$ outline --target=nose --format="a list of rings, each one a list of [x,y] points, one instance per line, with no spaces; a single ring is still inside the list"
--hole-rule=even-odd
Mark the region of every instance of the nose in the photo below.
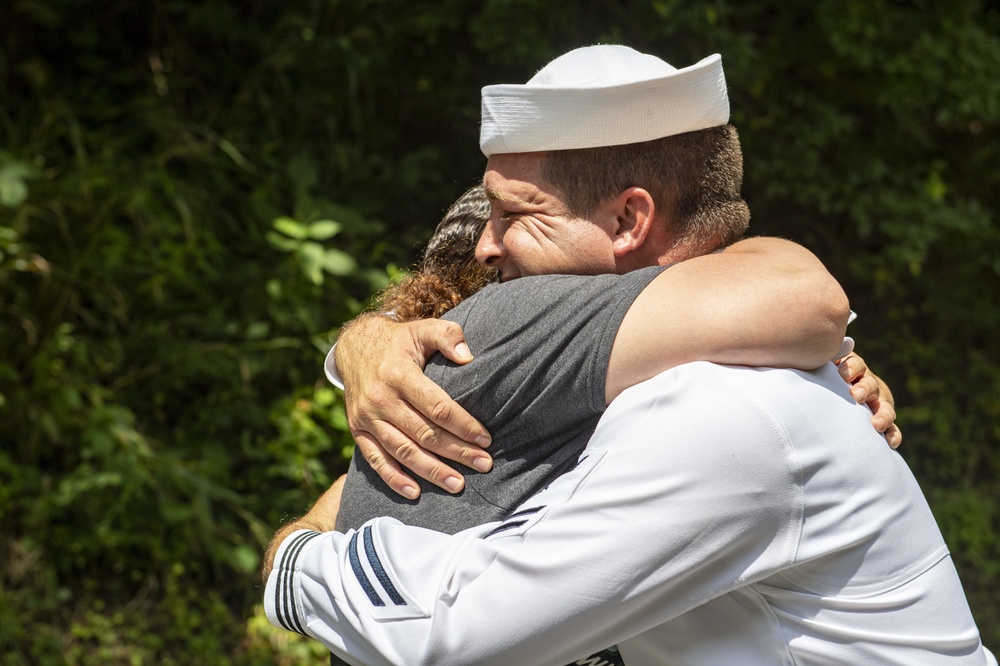
[[[503,246],[502,239],[496,229],[496,224],[492,217],[485,227],[477,243],[475,254],[477,260],[483,265],[494,268],[498,268],[506,256],[506,251]]]

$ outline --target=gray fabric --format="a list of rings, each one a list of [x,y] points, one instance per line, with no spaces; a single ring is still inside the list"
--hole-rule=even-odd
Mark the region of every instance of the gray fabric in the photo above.
[[[605,389],[608,359],[620,323],[637,295],[664,269],[654,266],[623,275],[527,277],[488,287],[443,317],[461,324],[476,360],[460,367],[436,354],[424,371],[492,432],[494,469],[485,475],[454,464],[465,477],[466,489],[455,497],[426,482],[421,482],[421,498],[412,502],[392,493],[357,452],[352,461],[337,522],[338,531],[357,527],[373,517],[392,516],[406,523],[449,533],[504,517],[516,506],[566,470],[578,459],[605,409]]]

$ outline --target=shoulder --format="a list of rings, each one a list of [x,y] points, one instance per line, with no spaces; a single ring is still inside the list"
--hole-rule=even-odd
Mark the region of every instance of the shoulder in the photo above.
[[[678,366],[624,391],[608,407],[600,425],[618,440],[624,432],[636,437],[648,437],[647,432],[672,446],[670,453],[715,458],[723,456],[744,460],[756,456],[750,465],[777,465],[776,473],[794,473],[796,449],[825,444],[848,426],[862,434],[871,429],[868,421],[854,403],[835,370],[807,372],[782,369],[738,367],[698,362]]]
[[[573,308],[584,307],[591,311],[611,304],[625,302],[626,308],[641,290],[667,267],[656,266],[641,269],[624,274],[580,275],[555,274],[524,277],[502,283],[491,284],[466,300],[442,318],[460,322],[470,317],[471,313],[486,309],[493,313],[507,309],[544,311],[553,308]]]

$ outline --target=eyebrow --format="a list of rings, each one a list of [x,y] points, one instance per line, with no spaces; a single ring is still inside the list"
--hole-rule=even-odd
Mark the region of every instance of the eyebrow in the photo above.
[[[488,198],[512,203],[524,203],[521,200],[499,191],[485,184],[483,187]]]

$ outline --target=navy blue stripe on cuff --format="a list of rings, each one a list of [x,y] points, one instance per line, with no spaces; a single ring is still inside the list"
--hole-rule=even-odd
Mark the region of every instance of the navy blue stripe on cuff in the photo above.
[[[407,605],[406,601],[401,596],[393,585],[379,558],[373,543],[372,532],[370,525],[364,528],[364,541],[365,551],[370,565],[376,577],[389,597],[396,606],[403,606]]]
[[[379,607],[385,606],[385,603],[378,594],[371,583],[361,564],[357,551],[358,539],[358,534],[356,531],[350,542],[349,555],[351,566],[356,578],[372,604]]]
[[[275,604],[276,614],[284,629],[305,635],[294,599],[293,587],[292,582],[297,561],[300,554],[307,542],[320,535],[320,533],[310,531],[298,535],[284,552],[279,567],[279,575],[275,593]]]

